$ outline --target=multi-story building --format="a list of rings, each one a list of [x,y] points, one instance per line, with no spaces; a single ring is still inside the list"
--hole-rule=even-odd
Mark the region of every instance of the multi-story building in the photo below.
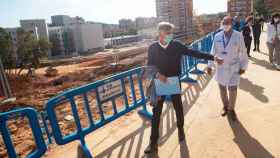
[[[135,29],[136,27],[135,22],[133,20],[129,19],[120,19],[119,22],[119,28],[124,31],[127,31],[131,29]]]
[[[167,0],[156,0],[156,8],[157,16],[159,19],[159,21],[164,21],[169,22],[175,25],[175,33],[178,34],[184,34],[188,37],[191,37],[193,34],[193,26],[192,22],[193,16],[193,0],[171,0],[173,1]]]
[[[52,21],[51,25],[54,26],[62,26],[67,25],[71,23],[71,17],[67,15],[53,15],[55,16],[51,16],[51,21]]]
[[[80,24],[85,23],[85,20],[81,17],[77,16],[75,17],[71,17],[67,15],[53,15],[55,16],[51,16],[51,22],[52,20],[51,26],[64,26],[74,24]]]
[[[47,40],[49,39],[48,30],[47,24],[46,23],[44,19],[32,19],[28,20],[20,20],[20,24],[22,28],[26,31],[30,32],[38,39],[43,38]]]
[[[274,12],[275,11],[279,11],[280,13],[280,0],[264,0],[264,3],[269,11]]]
[[[110,38],[114,36],[116,34],[120,32],[122,32],[122,30],[120,29],[118,24],[102,24],[103,26],[103,34],[104,38]]]
[[[103,50],[104,48],[104,39],[103,37],[102,24],[84,23],[83,24],[77,23],[78,24],[73,24],[65,26],[59,26],[49,27],[49,31],[50,41],[53,45],[52,50],[52,56],[61,57],[65,57],[70,56],[87,53],[92,53]]]
[[[157,25],[158,21],[159,20],[155,17],[139,17],[135,19],[135,22],[137,30],[145,29],[149,28],[154,27]]]
[[[103,33],[102,24],[90,23],[86,23],[82,24],[74,24],[68,27],[73,31],[73,35],[77,52],[81,54],[86,53],[90,53],[100,51],[104,49],[104,40]]]
[[[253,5],[252,0],[228,0],[228,12],[231,16],[235,16],[239,15],[243,16],[247,17],[246,16],[250,15],[253,9]]]
[[[51,56],[61,56],[63,57],[76,55],[77,53],[75,45],[74,36],[73,31],[68,27],[60,26],[56,26],[54,27],[49,27],[49,37],[51,44],[52,42]]]
[[[81,17],[75,16],[77,17],[72,17],[65,15],[56,15],[51,17],[52,22],[49,26],[50,40],[53,45],[52,52],[52,56],[63,56],[61,57],[70,56],[86,53],[91,53],[99,51],[104,49],[104,44],[103,31],[102,24],[87,22]]]

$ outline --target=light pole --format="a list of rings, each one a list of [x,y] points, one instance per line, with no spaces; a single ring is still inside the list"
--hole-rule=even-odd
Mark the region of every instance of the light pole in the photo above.
[[[251,11],[253,14],[253,16],[255,16],[254,9],[254,0],[251,0]]]

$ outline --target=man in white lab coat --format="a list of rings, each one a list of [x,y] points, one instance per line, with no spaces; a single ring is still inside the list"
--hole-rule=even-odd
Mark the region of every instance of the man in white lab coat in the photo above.
[[[223,60],[225,62],[221,65],[216,65],[211,60],[208,65],[208,69],[207,70],[208,74],[212,74],[213,67],[216,67],[215,79],[216,79],[219,85],[220,91],[220,95],[224,106],[222,116],[228,115],[234,122],[237,118],[234,108],[235,108],[236,99],[237,95],[237,90],[240,80],[240,76],[245,73],[248,66],[248,57],[246,53],[246,49],[242,33],[235,31],[232,26],[234,20],[230,16],[226,16],[223,20],[222,25],[223,23],[223,30],[216,34],[214,39],[211,54]]]

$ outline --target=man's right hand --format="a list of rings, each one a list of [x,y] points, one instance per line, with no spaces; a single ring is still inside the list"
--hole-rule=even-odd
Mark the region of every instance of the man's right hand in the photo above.
[[[158,72],[157,77],[161,82],[166,83],[167,81],[167,77],[159,73]]]
[[[207,74],[211,76],[212,74],[212,68],[208,67],[207,70]]]

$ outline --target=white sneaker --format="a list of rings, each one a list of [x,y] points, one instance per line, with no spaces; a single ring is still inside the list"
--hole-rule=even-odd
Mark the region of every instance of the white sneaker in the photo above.
[[[279,70],[280,70],[280,65],[276,65],[276,69]]]

